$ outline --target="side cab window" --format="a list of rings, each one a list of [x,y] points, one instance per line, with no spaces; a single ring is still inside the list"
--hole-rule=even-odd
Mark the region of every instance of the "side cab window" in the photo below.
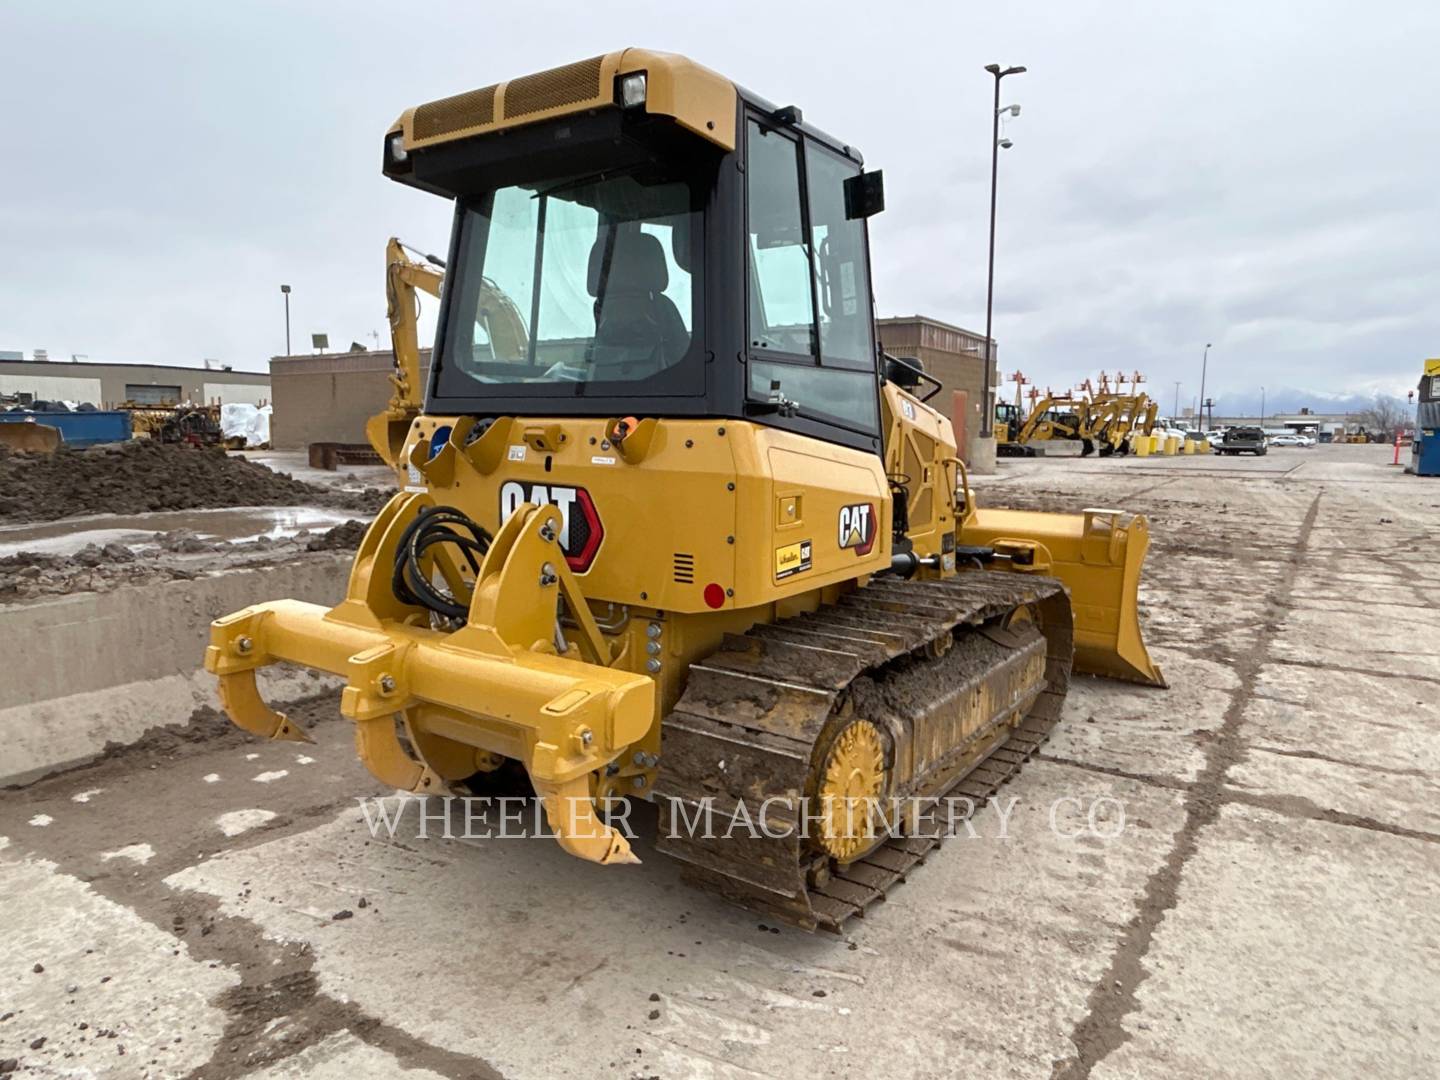
[[[859,172],[858,165],[814,142],[752,118],[746,125],[747,255],[749,266],[749,356],[748,397],[865,433],[875,433],[878,425],[878,393],[864,221],[846,219],[844,182]]]

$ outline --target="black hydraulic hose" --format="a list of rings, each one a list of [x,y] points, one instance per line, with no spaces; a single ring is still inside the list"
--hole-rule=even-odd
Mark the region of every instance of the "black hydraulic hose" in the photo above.
[[[447,597],[422,570],[422,558],[432,546],[448,544],[460,549],[472,572],[478,573],[480,561],[489,550],[492,538],[486,530],[454,507],[432,506],[421,509],[403,531],[397,547],[392,582],[393,594],[402,602],[423,607],[449,619],[464,621],[469,609],[469,596]]]

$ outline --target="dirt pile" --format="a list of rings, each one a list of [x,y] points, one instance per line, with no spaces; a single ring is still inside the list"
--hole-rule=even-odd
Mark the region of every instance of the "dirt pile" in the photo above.
[[[361,521],[350,520],[318,534],[303,530],[293,537],[274,539],[263,536],[251,541],[238,543],[206,539],[185,528],[157,534],[151,542],[133,548],[120,543],[90,544],[69,556],[24,551],[0,558],[0,604],[85,592],[102,592],[126,585],[154,585],[176,580],[188,580],[229,568],[261,568],[302,557],[311,552],[346,552],[356,550],[368,526]]]
[[[200,576],[198,570],[165,563],[155,558],[137,558],[136,554],[123,545],[111,543],[100,547],[90,545],[70,557],[28,552],[0,558],[0,603],[29,598],[94,591],[105,591],[123,585],[147,585]]]
[[[306,551],[352,551],[358,548],[360,543],[369,527],[368,523],[351,519],[320,534],[310,536],[306,543]]]
[[[377,489],[348,493],[309,484],[217,449],[205,449],[137,440],[131,442],[79,449],[62,448],[51,456],[10,453],[0,448],[0,522],[40,521],[91,514],[130,514],[158,511],[247,506],[323,506],[375,513],[391,493]]]

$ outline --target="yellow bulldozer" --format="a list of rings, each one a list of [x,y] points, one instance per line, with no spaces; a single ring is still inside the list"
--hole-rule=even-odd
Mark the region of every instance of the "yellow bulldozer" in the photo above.
[[[986,509],[977,504],[947,420],[920,400],[919,370],[876,349],[866,219],[883,207],[882,180],[850,145],[683,57],[630,48],[411,108],[384,135],[385,175],[455,202],[454,228],[442,283],[391,245],[387,270],[398,367],[395,398],[370,433],[403,482],[360,543],[344,600],[333,608],[282,599],[217,619],[205,657],[232,721],[263,738],[305,740],[309,736],[259,697],[256,670],[279,661],[335,672],[347,682],[340,701],[364,763],[384,785],[416,794],[465,791],[508,762],[522,765],[564,850],[603,864],[636,862],[629,843],[604,812],[626,797],[662,803],[657,849],[680,862],[690,883],[799,927],[835,929],[882,897],[937,842],[914,807],[948,797],[975,806],[1015,773],[1056,725],[1073,669],[1164,686],[1141,641],[1135,595],[1149,536],[1144,518],[1102,508],[1071,515]],[[439,326],[423,399],[413,323],[414,288],[440,293]]]

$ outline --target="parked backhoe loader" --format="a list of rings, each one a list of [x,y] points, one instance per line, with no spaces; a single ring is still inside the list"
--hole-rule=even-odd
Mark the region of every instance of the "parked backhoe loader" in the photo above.
[[[921,372],[876,350],[866,220],[883,206],[880,174],[866,171],[854,148],[680,56],[629,49],[409,109],[384,135],[384,173],[396,181],[455,200],[455,220],[423,410],[416,410],[417,368],[409,368],[374,439],[405,479],[360,544],[344,601],[332,608],[282,599],[217,619],[205,660],[233,722],[264,738],[307,740],[306,733],[259,698],[256,671],[282,661],[340,674],[360,757],[383,784],[422,794],[449,791],[510,761],[522,763],[564,850],[603,864],[635,862],[629,843],[598,811],[624,796],[664,800],[658,849],[681,862],[687,880],[735,902],[806,928],[836,928],[883,896],[936,842],[914,813],[887,809],[947,795],[982,801],[1032,754],[1058,721],[1072,668],[1163,686],[1139,636],[1135,593],[1148,540],[1145,519],[1111,510],[1041,515],[978,507],[948,422],[916,394]],[[412,363],[414,334],[396,334],[397,363]],[[742,816],[760,831],[724,828]]]

